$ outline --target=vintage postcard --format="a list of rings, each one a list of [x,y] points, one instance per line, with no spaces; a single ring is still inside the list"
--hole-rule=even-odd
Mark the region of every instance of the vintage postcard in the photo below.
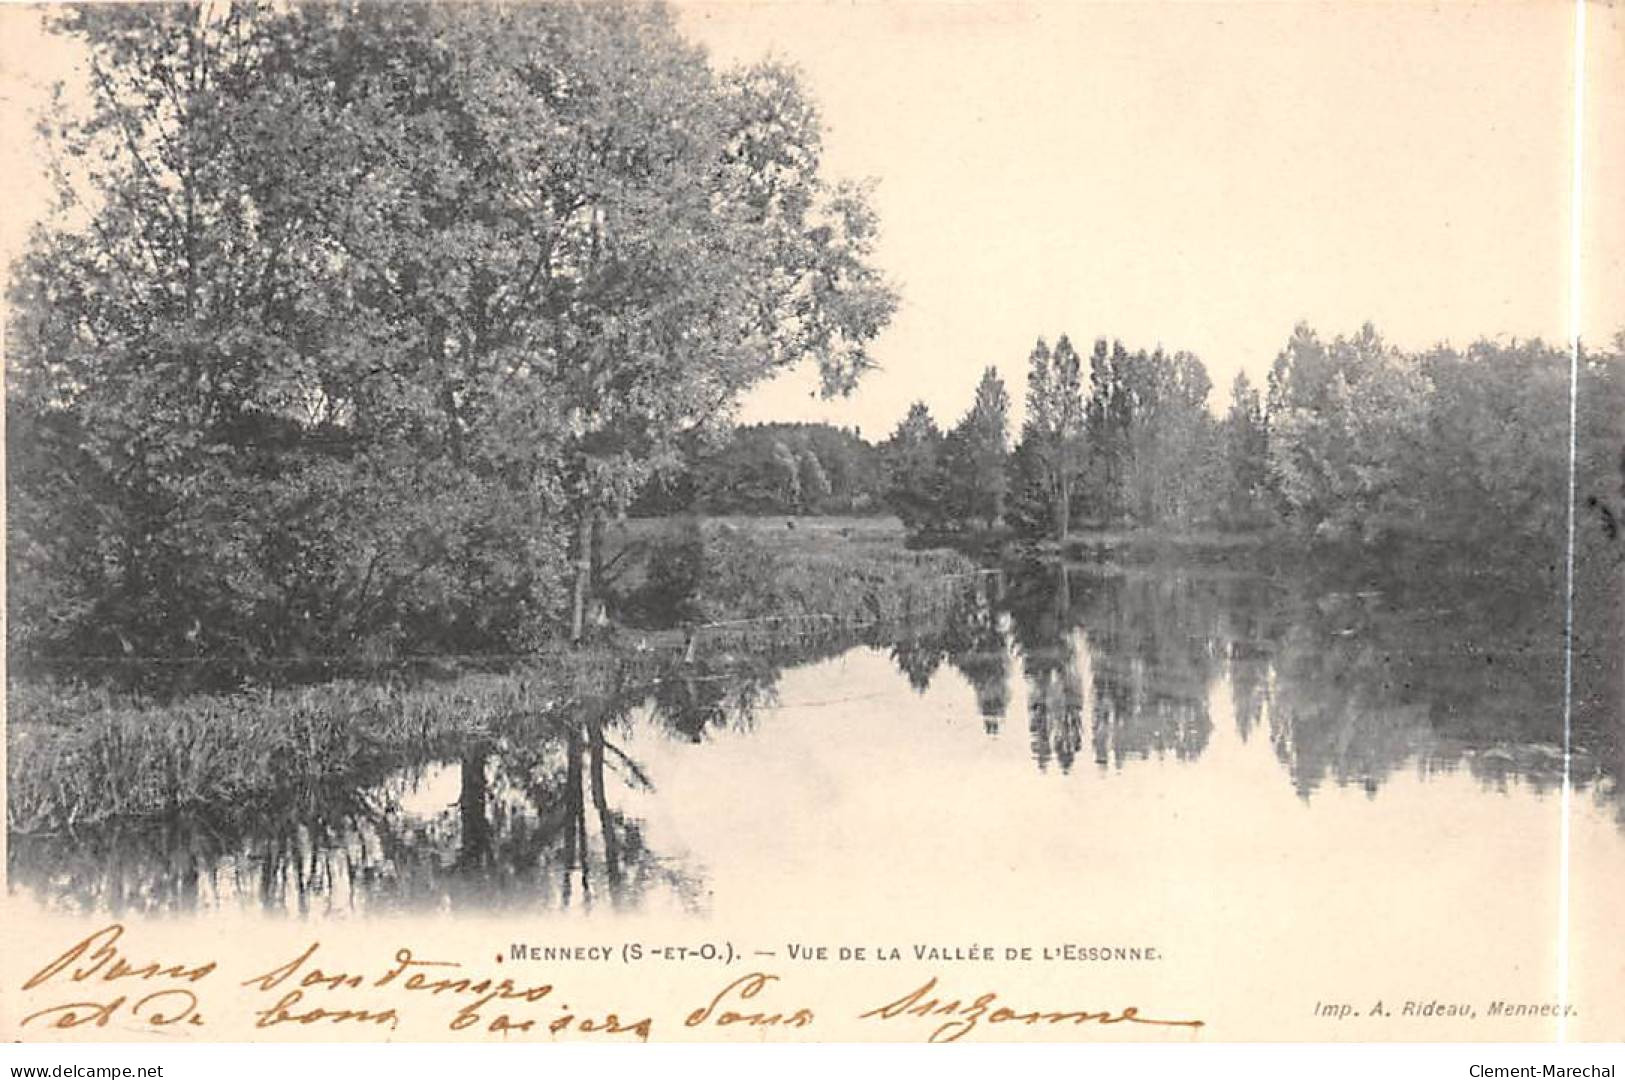
[[[0,899],[0,1036],[21,1042],[567,1041],[1596,1042],[1625,1040],[1625,213],[1625,15],[1617,4],[722,0],[418,3],[201,2],[0,7],[5,123],[6,888]]]

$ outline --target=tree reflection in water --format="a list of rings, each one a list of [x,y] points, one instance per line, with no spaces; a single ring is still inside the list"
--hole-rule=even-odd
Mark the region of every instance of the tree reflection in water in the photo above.
[[[1492,792],[1519,785],[1543,792],[1562,780],[1561,622],[1539,606],[1482,596],[1330,588],[1310,581],[1232,573],[1159,570],[1114,572],[1052,564],[1009,568],[968,585],[953,605],[895,639],[832,637],[813,643],[726,643],[688,661],[673,658],[583,678],[568,702],[506,718],[448,757],[381,774],[307,783],[241,804],[191,809],[150,821],[122,821],[66,834],[11,836],[11,884],[58,908],[114,913],[248,907],[292,915],[369,910],[626,910],[658,904],[692,912],[707,905],[706,883],[690,861],[655,851],[637,807],[662,796],[631,748],[651,737],[698,745],[718,731],[751,732],[760,716],[778,706],[775,688],[783,670],[867,647],[888,653],[907,684],[922,692],[950,671],[966,680],[987,738],[1007,738],[1014,667],[1024,680],[1027,740],[1037,770],[1075,774],[1085,753],[1105,776],[1150,760],[1198,761],[1214,740],[1212,702],[1229,700],[1239,741],[1266,740],[1293,789],[1307,801],[1327,782],[1361,788],[1375,797],[1400,769],[1426,776],[1465,769]],[[1595,653],[1577,671],[1573,777],[1599,799],[1621,806],[1620,657]]]
[[[684,909],[700,906],[701,886],[679,865],[663,860],[647,847],[640,823],[613,805],[620,794],[650,785],[638,766],[614,742],[615,716],[573,722],[522,743],[506,739],[467,747],[459,761],[433,762],[367,781],[265,796],[255,807],[184,811],[154,822],[119,822],[65,836],[14,836],[12,876],[59,908],[116,914],[236,906],[290,914],[380,909],[435,910],[469,906],[547,908],[633,907],[657,891]]]
[[[1263,730],[1298,794],[1307,800],[1326,781],[1376,792],[1398,770],[1414,767],[1424,775],[1464,768],[1493,788],[1516,782],[1541,792],[1561,782],[1562,668],[1560,617],[1547,607],[1503,592],[1429,587],[1341,589],[1307,578],[1273,578],[1228,571],[1114,570],[1051,563],[1026,566],[1000,577],[997,597],[990,580],[962,606],[955,625],[893,653],[912,683],[922,687],[943,658],[972,684],[988,733],[997,733],[1008,706],[1008,664],[1018,659],[1025,679],[1031,752],[1037,768],[1071,771],[1084,743],[1083,717],[1095,763],[1106,770],[1152,758],[1198,759],[1212,739],[1211,692],[1227,692],[1242,742]],[[1619,657],[1593,656],[1576,679],[1574,778],[1618,805],[1621,764]]]
[[[972,641],[972,652],[950,656],[954,666],[972,682],[987,719],[986,703],[1007,700],[1006,665],[988,661],[993,649],[1017,655],[1027,686],[1028,729],[1034,761],[1042,771],[1055,764],[1063,773],[1071,771],[1086,742],[1097,766],[1121,767],[1126,761],[1171,753],[1180,759],[1196,757],[1206,744],[1211,729],[1205,687],[1214,674],[1212,639],[1176,621],[1191,614],[1179,603],[1167,603],[1168,583],[1101,576],[1085,569],[1053,564],[1023,569],[1000,599],[1008,617],[992,621],[977,610],[971,621],[984,630]],[[988,631],[1009,626],[1008,640],[999,646]],[[997,720],[988,721],[988,731],[998,731]]]

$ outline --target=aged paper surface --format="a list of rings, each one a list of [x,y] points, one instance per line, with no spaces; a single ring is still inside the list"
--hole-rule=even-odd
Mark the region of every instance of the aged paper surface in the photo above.
[[[599,602],[621,681],[561,705],[544,645],[538,673],[446,649],[427,671],[361,646],[338,662],[311,654],[207,652],[218,614],[159,603],[121,629],[63,666],[42,645],[86,599],[64,588],[9,636],[7,882],[0,919],[0,1034],[16,1040],[1611,1041],[1625,1039],[1625,804],[1618,546],[1576,549],[1623,512],[1610,398],[1577,403],[1615,471],[1580,475],[1572,534],[1561,473],[1531,481],[1550,501],[1518,503],[1486,486],[1482,513],[1530,513],[1547,546],[1521,570],[1458,589],[1430,566],[1387,563],[1380,583],[1247,550],[1141,557],[1088,487],[1101,419],[1080,420],[1075,537],[1017,540],[976,562],[948,611],[849,630],[762,641],[741,630],[778,614],[669,620]],[[831,423],[878,447],[920,399],[948,431],[991,364],[1021,402],[1033,338],[1070,331],[1086,366],[1096,336],[1203,357],[1214,433],[1238,371],[1261,391],[1295,322],[1350,336],[1368,317],[1409,357],[1444,342],[1547,340],[1563,387],[1571,333],[1600,348],[1625,326],[1619,283],[1625,248],[1625,22],[1614,4],[1587,8],[1580,187],[1575,187],[1576,8],[1558,3],[1411,5],[693,2],[673,6],[672,25],[722,69],[771,55],[795,66],[825,125],[823,165],[839,177],[874,177],[875,263],[901,297],[852,396],[818,400],[815,366],[742,389],[740,421]],[[0,11],[7,89],[7,260],[19,258],[50,199],[45,160],[24,148],[52,79],[80,87],[88,54],[29,7]],[[828,500],[846,483],[790,447],[794,507],[719,512],[721,544],[903,547],[896,516],[810,509],[814,466]],[[1485,475],[1568,449],[1567,415],[1530,408],[1474,421],[1511,434]],[[8,323],[8,423],[49,363],[19,360]],[[383,752],[333,724],[331,698],[399,739]],[[20,598],[42,543],[11,530],[9,586]],[[611,551],[635,551],[655,516],[608,516]],[[1421,464],[1392,483],[1413,516],[1427,514]],[[68,481],[25,505],[35,523],[72,498]],[[205,530],[271,492],[235,487]],[[179,210],[186,186],[125,189]],[[11,521],[18,518],[18,447],[8,441]],[[188,684],[153,680],[174,667],[207,672]],[[1282,405],[1269,436],[1298,430]],[[1179,488],[1168,515],[1202,494]]]

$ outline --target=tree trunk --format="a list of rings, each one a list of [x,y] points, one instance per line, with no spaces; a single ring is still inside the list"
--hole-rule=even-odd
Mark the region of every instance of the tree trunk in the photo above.
[[[462,840],[457,864],[464,867],[480,866],[488,862],[492,847],[492,829],[487,807],[488,787],[486,775],[487,752],[482,748],[465,754],[461,761],[461,784],[458,805]]]
[[[566,772],[564,798],[565,808],[564,821],[564,861],[562,883],[562,904],[567,908],[571,902],[574,872],[579,863],[582,870],[581,880],[584,895],[588,887],[587,855],[584,843],[584,795],[582,786],[581,741],[579,732],[572,724],[566,742]]]
[[[606,526],[606,515],[602,509],[594,511],[591,516],[590,537],[590,568],[589,591],[596,593],[597,589],[603,586],[604,552],[604,537]]]
[[[1056,539],[1064,543],[1068,536],[1070,521],[1070,485],[1064,473],[1057,479],[1056,528]]]
[[[619,846],[612,814],[608,805],[605,784],[605,742],[603,720],[594,720],[589,729],[590,773],[591,797],[598,816],[604,846],[606,870],[611,891],[612,902],[619,903],[621,899],[621,875]]]
[[[593,511],[583,507],[578,516],[576,545],[576,565],[571,624],[571,641],[579,645],[584,639],[586,626],[587,608],[592,586],[593,564],[592,554],[593,526]]]

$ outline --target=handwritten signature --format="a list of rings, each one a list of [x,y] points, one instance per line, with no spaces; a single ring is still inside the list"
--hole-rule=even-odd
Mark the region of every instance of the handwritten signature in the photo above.
[[[908,1017],[946,1018],[928,1037],[928,1042],[955,1042],[983,1023],[991,1025],[1014,1023],[1028,1026],[1096,1023],[1102,1025],[1131,1024],[1198,1029],[1205,1025],[1201,1019],[1158,1019],[1140,1015],[1137,1005],[1100,1010],[1015,1009],[995,1004],[1000,1000],[997,992],[984,992],[967,1003],[963,999],[929,996],[938,984],[934,975],[923,985],[898,999],[860,1014],[859,1019],[892,1020]]]

